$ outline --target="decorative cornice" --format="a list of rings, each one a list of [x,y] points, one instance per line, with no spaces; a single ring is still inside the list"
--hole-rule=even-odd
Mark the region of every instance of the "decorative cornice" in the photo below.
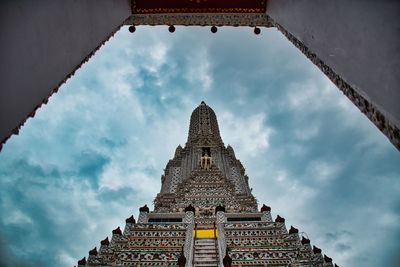
[[[166,13],[266,13],[266,0],[252,1],[245,0],[233,2],[229,1],[209,1],[203,1],[199,0],[193,1],[169,1],[163,0],[159,1],[137,0],[131,0],[131,8],[132,14],[143,14]]]
[[[196,26],[210,26],[214,25],[219,26],[249,26],[253,27],[257,26],[268,27],[273,27],[272,21],[270,19],[265,13],[185,13],[181,14],[177,13],[167,14],[161,13],[163,14],[132,14],[125,22],[126,25],[173,25]]]
[[[138,8],[140,9],[135,9],[135,13],[133,14],[145,14],[166,13],[263,13],[265,12],[265,8],[154,8],[142,9]]]

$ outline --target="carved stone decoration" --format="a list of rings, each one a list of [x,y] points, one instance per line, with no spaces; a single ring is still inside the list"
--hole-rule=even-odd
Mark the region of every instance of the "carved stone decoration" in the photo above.
[[[227,13],[223,14],[219,13],[190,13],[182,14],[176,13],[178,14],[132,14],[125,22],[126,25],[164,25],[207,26],[217,25],[218,26],[249,26],[253,27],[258,26],[269,27],[273,27],[272,21],[267,14],[241,14]]]

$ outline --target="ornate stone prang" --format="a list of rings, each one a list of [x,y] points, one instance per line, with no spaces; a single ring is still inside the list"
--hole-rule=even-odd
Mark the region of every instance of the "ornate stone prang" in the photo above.
[[[262,215],[263,213],[262,220],[262,221],[271,222],[272,222],[271,209],[270,207],[265,205],[264,203],[261,209]]]
[[[141,212],[145,212],[149,213],[150,211],[147,205],[148,204],[144,205],[144,206],[139,208],[140,213]]]
[[[101,241],[101,245],[104,246],[109,246],[110,243],[108,237],[105,238],[105,239]]]
[[[136,222],[136,221],[133,216],[132,214],[132,216],[126,219],[126,223],[135,224]]]
[[[112,231],[113,235],[122,235],[122,232],[119,226],[117,228]]]
[[[264,204],[263,205],[261,208],[261,212],[269,211],[270,213],[271,209],[269,206],[268,206]]]
[[[284,218],[279,216],[278,214],[275,220],[275,222],[285,223],[285,219]]]
[[[138,223],[147,223],[148,221],[148,214],[150,211],[147,205],[148,204],[144,205],[145,206],[139,208],[139,212],[140,212],[139,214]]]
[[[152,212],[146,205],[141,208],[136,224],[133,216],[126,219],[126,224],[123,234],[119,227],[113,231],[112,238],[103,240],[98,253],[96,248],[90,252],[86,264],[90,266],[150,266],[155,267],[190,266],[204,255],[194,253],[196,229],[210,229],[211,224],[218,233],[215,243],[217,255],[213,264],[221,267],[234,266],[302,266],[333,267],[332,263],[325,261],[320,249],[314,247],[314,254],[309,240],[303,237],[300,244],[298,230],[292,226],[287,232],[284,218],[277,216],[274,222],[271,216],[271,208],[263,204],[259,213],[257,201],[251,193],[244,167],[235,157],[231,147],[225,148],[220,137],[216,117],[212,110],[203,101],[192,115],[189,130],[189,137],[185,148],[178,148],[173,159],[169,161],[166,167],[161,190],[154,201],[155,206]],[[210,157],[214,158],[211,168],[200,168],[200,157]]]

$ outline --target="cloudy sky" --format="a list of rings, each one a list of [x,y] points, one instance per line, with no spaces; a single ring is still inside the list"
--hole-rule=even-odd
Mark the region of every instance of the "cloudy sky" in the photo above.
[[[273,218],[278,214],[286,218],[286,225],[297,227],[340,266],[395,266],[400,254],[400,154],[389,142],[320,71],[275,29],[263,29],[261,36],[254,35],[251,28],[220,28],[217,34],[211,34],[209,28],[179,26],[173,35],[164,27],[154,27],[139,27],[133,35],[124,27],[50,99],[49,103],[38,111],[34,119],[29,119],[18,135],[11,138],[0,153],[0,266],[72,266],[117,227],[124,227],[126,218],[133,214],[137,219],[139,206],[151,203],[160,188],[163,169],[179,144],[185,145],[191,111],[203,100],[216,111],[223,142],[232,146],[250,178],[250,185],[260,205],[264,203],[272,207]]]

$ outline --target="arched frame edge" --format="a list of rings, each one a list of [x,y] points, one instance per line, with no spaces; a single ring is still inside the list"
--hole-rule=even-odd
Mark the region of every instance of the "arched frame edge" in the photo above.
[[[89,61],[90,58],[94,56],[97,51],[109,40],[115,35],[124,24],[123,22],[122,24],[117,27],[109,34],[107,38],[103,41],[92,51],[86,56],[85,56],[79,64],[68,74],[65,77],[53,90],[51,90],[50,94],[43,99],[40,104],[36,105],[32,111],[25,117],[25,119],[20,122],[17,127],[14,128],[10,133],[10,134],[3,139],[0,144],[0,153],[3,147],[3,146],[12,135],[18,135],[21,128],[29,118],[33,118],[35,116],[36,112],[43,104],[47,104],[49,99],[53,94],[58,92],[59,88],[69,79],[74,75],[76,71],[82,67],[85,63]]]
[[[265,13],[249,13],[245,14],[229,13],[186,13],[184,14],[134,14],[129,17],[120,25],[102,42],[77,65],[51,92],[47,97],[43,99],[41,104],[37,105],[18,126],[14,128],[10,134],[1,141],[0,146],[0,151],[8,139],[14,134],[18,134],[20,129],[29,117],[34,117],[37,109],[43,104],[47,104],[49,98],[53,93],[57,93],[60,87],[86,62],[124,25],[173,25],[196,26],[209,26],[213,25],[220,26],[248,26],[253,27],[257,26],[264,27],[275,27],[312,62],[333,82],[346,97],[352,101],[354,105],[358,107],[361,112],[365,114],[370,121],[383,133],[396,148],[400,151],[400,129],[393,123],[373,104],[361,95],[331,68],[326,64],[313,52],[293,35],[273,20]]]

